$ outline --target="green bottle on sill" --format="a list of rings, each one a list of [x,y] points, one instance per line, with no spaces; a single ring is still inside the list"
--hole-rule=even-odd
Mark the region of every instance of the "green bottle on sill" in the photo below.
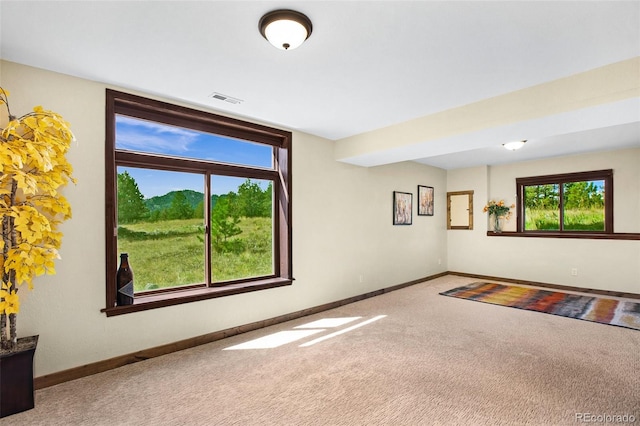
[[[121,253],[120,258],[120,266],[117,272],[117,306],[133,305],[133,272],[129,264],[128,253]]]

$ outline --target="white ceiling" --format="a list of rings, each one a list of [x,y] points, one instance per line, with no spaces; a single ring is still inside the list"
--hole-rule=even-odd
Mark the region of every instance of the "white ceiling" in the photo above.
[[[481,1],[110,1],[0,1],[0,58],[12,61],[156,95],[336,140],[561,78],[640,55],[640,1],[485,2]],[[489,139],[471,149],[456,148],[434,156],[427,146],[402,157],[447,169],[517,161],[640,145],[640,103],[629,103],[633,119],[627,124],[601,122],[596,130],[586,122],[583,130],[568,134],[534,131],[523,149],[514,153],[499,148],[502,141]],[[269,45],[258,32],[258,21],[265,12],[287,7],[305,13],[313,21],[313,33],[306,43],[294,51],[281,51]],[[209,97],[214,92],[243,100],[235,105]]]

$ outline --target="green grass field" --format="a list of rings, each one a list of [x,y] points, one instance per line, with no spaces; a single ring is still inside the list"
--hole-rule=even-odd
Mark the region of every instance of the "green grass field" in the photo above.
[[[590,231],[604,231],[604,211],[601,207],[600,209],[580,209],[566,210],[564,216],[564,230]],[[541,210],[527,209],[525,213],[525,230],[559,230],[559,212],[556,210]]]
[[[154,222],[143,222],[119,226],[118,245],[118,253],[129,252],[129,262],[134,274],[135,292],[153,289],[205,283],[205,268],[204,231],[202,219],[188,219]],[[273,273],[272,236],[271,218],[242,218],[239,226],[243,232],[235,238],[242,241],[243,250],[238,253],[218,253],[212,250],[212,281],[217,282],[250,277],[269,275]]]

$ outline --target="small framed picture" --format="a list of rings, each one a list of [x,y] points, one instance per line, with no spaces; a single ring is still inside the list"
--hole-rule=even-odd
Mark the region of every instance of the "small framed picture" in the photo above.
[[[433,187],[418,185],[418,198],[419,202],[418,207],[418,216],[434,216],[434,189]]]
[[[393,194],[393,225],[412,225],[412,198],[413,194],[409,193],[394,191]]]

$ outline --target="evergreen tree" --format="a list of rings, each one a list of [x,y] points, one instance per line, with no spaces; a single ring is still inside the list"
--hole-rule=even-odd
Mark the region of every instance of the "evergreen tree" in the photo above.
[[[241,241],[237,240],[229,240],[235,236],[243,232],[238,225],[240,221],[239,215],[233,212],[230,200],[236,198],[228,196],[235,193],[231,193],[224,196],[219,197],[211,213],[211,227],[212,245],[215,250],[219,252],[241,251]]]
[[[168,219],[187,219],[192,218],[194,213],[193,209],[190,205],[185,195],[182,191],[176,191],[174,195],[171,205],[168,210]]]
[[[167,220],[168,216],[167,213],[168,209],[157,209],[151,211],[149,217],[149,221],[153,222],[164,221],[162,220]]]
[[[149,214],[148,210],[144,202],[144,197],[140,191],[134,178],[129,175],[127,171],[117,174],[117,192],[118,214],[118,223],[130,223],[135,222],[144,218]]]
[[[579,182],[573,182],[565,183],[563,189],[565,209],[581,209],[599,207],[603,207],[604,203],[603,194],[599,191],[595,182],[587,181],[581,181]]]
[[[263,192],[258,184],[248,179],[238,187],[238,202],[241,215],[245,217],[254,217],[263,216],[263,210],[264,212],[263,203],[264,199]]]
[[[229,216],[240,217],[244,215],[239,198],[237,194],[231,191],[227,194],[221,196],[220,199],[224,198],[227,204],[225,208],[226,208]],[[213,206],[212,211],[216,208]]]
[[[534,185],[525,187],[525,207],[533,209],[557,209],[559,206],[559,186],[556,184],[547,184],[545,185]]]
[[[271,217],[272,215],[273,196],[272,195],[273,184],[271,181],[263,194],[262,207],[261,217]]]
[[[204,218],[204,200],[202,201],[200,201],[196,206],[193,211],[193,218]]]

